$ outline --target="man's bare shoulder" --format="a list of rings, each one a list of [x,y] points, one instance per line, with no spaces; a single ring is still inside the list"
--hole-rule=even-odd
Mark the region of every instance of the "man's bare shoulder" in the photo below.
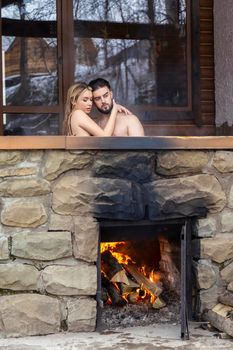
[[[128,132],[128,136],[144,136],[144,130],[142,125],[139,119],[136,115],[132,114],[130,114],[118,113],[117,118],[117,123],[123,125],[127,126]]]
[[[136,115],[132,114],[128,114],[120,112],[118,112],[117,117],[118,118],[121,120],[124,120],[129,121],[138,120],[139,122],[139,119]]]

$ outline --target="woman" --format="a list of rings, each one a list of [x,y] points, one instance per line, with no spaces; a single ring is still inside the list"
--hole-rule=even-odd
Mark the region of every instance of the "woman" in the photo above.
[[[69,136],[111,136],[113,132],[115,125],[116,118],[118,110],[122,112],[122,107],[117,105],[113,101],[113,107],[109,118],[106,125],[103,129],[94,121],[93,121],[89,115],[91,111],[93,102],[92,99],[92,90],[86,83],[82,82],[78,82],[70,87],[67,94],[67,98],[63,128],[64,133]]]

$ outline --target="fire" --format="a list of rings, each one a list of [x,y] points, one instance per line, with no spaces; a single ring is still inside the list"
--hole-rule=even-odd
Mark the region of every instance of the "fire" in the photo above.
[[[133,260],[127,254],[119,252],[116,251],[126,245],[126,242],[108,242],[106,243],[102,243],[101,246],[101,253],[102,253],[107,250],[111,252],[112,255],[116,258],[120,265],[121,264],[128,264],[129,262],[133,263]]]
[[[101,244],[102,264],[103,271],[108,278],[108,280],[114,290],[114,299],[108,298],[107,304],[117,305],[121,302],[126,300],[130,303],[148,302],[155,308],[163,307],[164,306],[159,296],[161,294],[162,290],[161,278],[160,273],[150,269],[146,266],[138,266],[129,255],[124,253],[124,249],[128,254],[129,246],[128,242],[108,242]]]
[[[149,277],[150,281],[155,282],[157,282],[161,280],[161,275],[157,272],[153,270],[152,270],[149,275]]]

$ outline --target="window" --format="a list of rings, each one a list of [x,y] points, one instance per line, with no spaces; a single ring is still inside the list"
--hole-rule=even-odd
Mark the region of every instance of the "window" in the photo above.
[[[35,135],[58,134],[59,130],[59,99],[58,58],[57,21],[57,13],[56,0],[24,1],[2,1],[2,7],[1,11],[2,21],[2,97],[2,108],[3,118],[2,122],[3,132],[6,135],[18,134],[23,135]]]
[[[3,0],[1,5],[2,57],[2,83],[0,100],[1,104],[1,130],[5,134],[46,135],[60,134],[67,88],[76,80],[88,81],[100,76],[110,81],[116,100],[128,107],[140,118],[149,134],[153,134],[160,124],[169,124],[196,123],[199,117],[198,55],[192,48],[193,33],[191,22],[197,31],[197,6],[192,4],[191,0],[118,0],[63,0],[59,1],[53,0]]]
[[[161,111],[186,110],[191,110],[191,98],[188,87],[191,83],[191,71],[188,60],[190,52],[187,23],[189,16],[189,8],[187,8],[185,0],[169,1],[163,0],[145,1],[139,0],[132,2],[126,0],[112,1],[114,0],[92,2],[74,0],[73,13],[74,11],[75,78],[86,80],[101,76],[110,81],[114,92],[121,103],[126,103],[136,114],[140,115],[142,121],[154,121],[160,119]]]

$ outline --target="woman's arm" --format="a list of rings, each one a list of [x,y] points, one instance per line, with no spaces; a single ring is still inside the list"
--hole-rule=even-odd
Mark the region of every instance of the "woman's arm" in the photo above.
[[[127,115],[132,115],[133,113],[125,107],[119,104],[117,104],[118,110],[119,113],[123,113]]]
[[[91,136],[101,136],[103,137],[112,135],[115,125],[116,118],[117,114],[117,108],[115,102],[113,104],[113,108],[104,129],[103,129],[83,111],[79,110],[74,111],[71,120],[71,124],[74,135],[75,134],[78,136],[81,134],[80,129],[80,128],[86,132]],[[79,136],[84,136],[86,135],[81,135]]]

